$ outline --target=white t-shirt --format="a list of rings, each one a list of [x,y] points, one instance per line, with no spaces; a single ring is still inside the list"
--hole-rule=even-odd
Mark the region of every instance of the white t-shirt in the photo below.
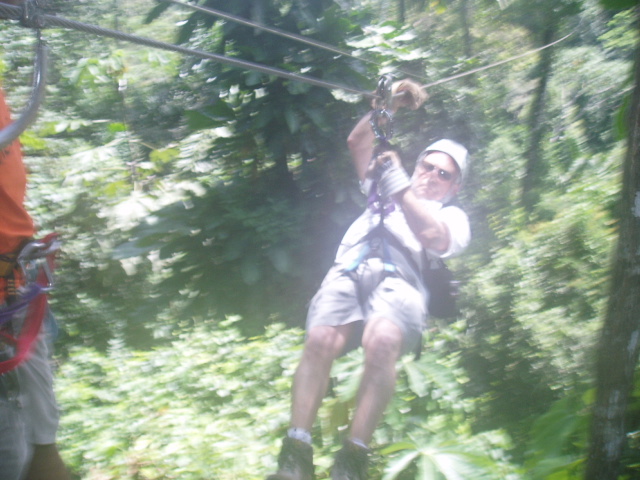
[[[391,249],[391,262],[396,265],[409,277],[415,276],[407,270],[416,270],[406,258],[408,251],[414,264],[422,268],[423,258],[423,247],[412,231],[407,223],[402,209],[396,204],[391,212],[385,213],[383,221],[385,229],[393,235],[404,248],[404,252],[399,252],[395,249]],[[449,230],[450,236],[449,248],[444,253],[426,249],[427,255],[431,258],[449,258],[460,254],[468,245],[470,241],[470,231],[469,220],[466,214],[461,208],[452,205],[444,206],[441,202],[424,200],[424,208],[429,209],[432,215],[445,224]],[[360,217],[353,222],[345,234],[337,251],[335,263],[342,266],[347,266],[357,261],[362,252],[364,237],[380,223],[380,215],[367,208]],[[413,278],[407,278],[410,282]]]

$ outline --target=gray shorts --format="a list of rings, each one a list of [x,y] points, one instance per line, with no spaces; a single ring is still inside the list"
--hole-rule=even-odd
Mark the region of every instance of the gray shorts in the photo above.
[[[354,272],[345,272],[343,268],[337,265],[331,268],[324,279],[320,288],[311,301],[306,322],[307,331],[318,325],[338,326],[360,321],[360,331],[356,338],[351,338],[346,350],[351,350],[360,346],[362,332],[367,321],[373,318],[381,317],[392,321],[401,329],[403,336],[403,353],[413,352],[420,344],[426,320],[426,299],[419,290],[399,276],[393,275],[385,275],[382,262],[375,257],[362,262]]]
[[[26,475],[32,451],[27,440],[25,417],[21,403],[14,389],[15,375],[11,372],[0,377],[0,477],[4,480],[20,480]]]
[[[53,392],[53,378],[49,360],[49,351],[45,336],[41,334],[29,359],[4,377],[6,387],[11,375],[11,386],[0,390],[0,471],[2,480],[19,480],[25,475],[32,456],[35,445],[47,445],[55,443],[59,419],[59,412]],[[16,381],[17,388],[13,386]]]
[[[22,401],[27,421],[27,437],[29,442],[36,445],[49,445],[55,443],[59,420],[59,411],[53,388],[53,377],[49,349],[45,334],[41,334],[29,359],[17,368],[20,385]]]

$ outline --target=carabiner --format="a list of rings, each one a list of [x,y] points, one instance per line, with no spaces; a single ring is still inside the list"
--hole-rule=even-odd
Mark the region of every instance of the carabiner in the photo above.
[[[54,285],[54,275],[52,265],[53,257],[60,248],[61,244],[56,234],[51,234],[42,240],[29,242],[22,249],[17,258],[17,262],[24,276],[27,281],[34,281],[39,273],[38,283],[44,292],[50,291]]]
[[[393,121],[391,112],[387,109],[392,106],[392,91],[393,77],[388,74],[383,76],[379,79],[376,91],[376,97],[373,104],[374,108],[370,118],[370,124],[377,140],[387,145],[393,134]]]
[[[385,110],[392,105],[392,93],[393,75],[387,74],[380,77],[375,94],[376,98],[374,102],[374,109],[379,110]]]
[[[379,142],[387,144],[393,136],[393,127],[392,116],[390,112],[384,109],[380,110],[377,109],[372,111],[370,119],[370,124],[372,128],[374,135]]]
[[[13,142],[23,131],[31,125],[35,119],[40,105],[44,96],[46,84],[46,79],[48,60],[48,50],[44,42],[41,37],[39,29],[37,32],[37,38],[38,42],[34,64],[34,73],[32,93],[29,103],[25,110],[18,119],[0,131],[0,149],[3,149]]]

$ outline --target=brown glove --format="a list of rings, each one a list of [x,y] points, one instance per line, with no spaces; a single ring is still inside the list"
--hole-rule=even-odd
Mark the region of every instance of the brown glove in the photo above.
[[[409,79],[405,79],[393,83],[392,88],[392,93],[394,97],[394,110],[404,107],[414,110],[418,109],[428,98],[428,95],[419,83]],[[404,95],[395,97],[396,95],[404,91]]]

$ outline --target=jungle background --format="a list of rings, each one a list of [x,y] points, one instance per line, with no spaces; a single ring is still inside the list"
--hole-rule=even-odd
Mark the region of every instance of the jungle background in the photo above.
[[[306,305],[332,261],[340,237],[365,206],[346,149],[346,136],[370,103],[360,95],[317,87],[216,63],[69,30],[44,29],[51,56],[46,100],[34,125],[21,136],[30,175],[28,206],[42,232],[57,231],[64,242],[51,301],[59,328],[56,345],[56,389],[62,412],[59,446],[66,463],[78,479],[259,479],[272,472],[288,420],[290,382],[301,351]],[[429,87],[429,99],[421,109],[396,115],[394,144],[401,147],[408,171],[421,148],[444,135],[468,145],[472,167],[461,200],[472,221],[473,241],[468,253],[448,263],[461,283],[458,318],[452,322],[436,321],[425,335],[422,357],[402,359],[397,393],[375,437],[372,479],[583,479],[593,403],[598,339],[605,321],[613,258],[619,232],[626,126],[624,114],[633,86],[632,68],[638,42],[637,16],[632,8],[607,8],[594,0],[206,0],[200,4],[337,46],[354,56],[339,55],[177,6],[150,0],[49,1],[51,11],[68,18],[271,66],[372,92],[382,72],[413,78],[425,84],[506,59],[563,38],[557,45],[488,70]],[[354,401],[362,352],[352,352],[335,364],[332,386],[313,433],[318,478],[326,478]],[[34,34],[13,22],[0,21],[0,78],[16,117],[29,99]],[[637,381],[626,414],[626,437],[619,478],[640,478],[640,386]]]

